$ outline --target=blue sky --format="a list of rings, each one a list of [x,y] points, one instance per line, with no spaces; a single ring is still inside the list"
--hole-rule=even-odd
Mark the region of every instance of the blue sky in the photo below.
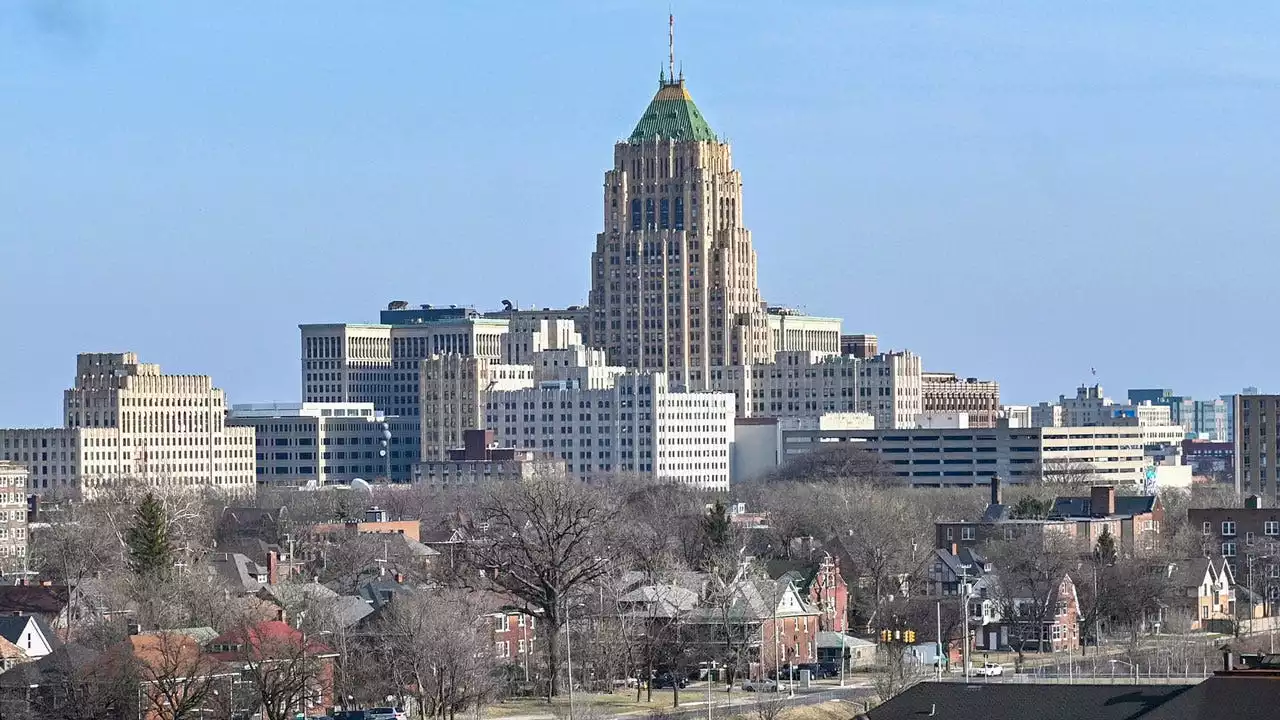
[[[388,299],[496,308],[504,297],[526,306],[585,302],[590,251],[599,228],[602,174],[650,98],[666,54],[666,2],[342,2],[6,0],[0,14],[0,426],[59,424],[60,391],[72,382],[76,351],[133,349],[172,372],[211,374],[234,403],[298,398],[298,322],[372,321]],[[914,349],[928,368],[1000,380],[1006,402],[1032,402],[1070,392],[1093,368],[1115,398],[1133,386],[1163,386],[1198,395],[1232,392],[1249,383],[1273,389],[1278,340],[1265,320],[1275,308],[1280,162],[1280,45],[1274,41],[1280,6],[1270,2],[1092,2],[1050,3],[846,1],[787,3],[675,2],[677,47],[693,96],[715,130],[734,144],[766,300],[844,318],[847,332],[876,332],[884,347]]]

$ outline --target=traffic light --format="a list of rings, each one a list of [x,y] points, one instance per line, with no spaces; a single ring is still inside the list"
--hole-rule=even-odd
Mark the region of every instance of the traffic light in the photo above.
[[[890,636],[890,631],[886,630],[882,630],[880,633],[881,642],[885,643],[889,642]]]
[[[916,639],[916,634],[914,630],[907,630],[905,634],[905,639],[908,644],[914,644]]]

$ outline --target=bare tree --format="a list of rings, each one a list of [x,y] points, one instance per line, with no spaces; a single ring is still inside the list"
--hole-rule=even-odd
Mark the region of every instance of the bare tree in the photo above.
[[[1097,482],[1097,472],[1095,466],[1089,463],[1065,458],[1050,458],[1035,465],[1032,470],[1032,475],[1039,484],[1072,487],[1087,487]]]
[[[251,687],[253,701],[268,720],[290,720],[299,712],[303,712],[330,689],[329,666],[333,653],[328,647],[310,639],[303,633],[280,623],[245,624],[232,633],[235,640],[234,660],[244,668],[243,677]]]
[[[377,678],[369,678],[370,683],[384,694],[410,696],[418,708],[415,716],[448,719],[469,710],[476,711],[493,698],[498,688],[493,646],[490,641],[487,609],[478,602],[475,594],[460,590],[410,592],[392,603],[364,642],[371,644],[372,666]]]
[[[852,605],[868,631],[874,626],[883,607],[895,597],[901,597],[909,588],[912,575],[920,571],[919,559],[932,547],[932,521],[921,517],[920,511],[904,496],[898,493],[875,492],[865,488],[849,488],[827,507],[835,514],[836,538],[850,564],[846,577],[851,580]]]
[[[182,720],[199,716],[212,698],[215,687],[218,683],[218,663],[204,653],[194,638],[175,632],[162,632],[154,634],[133,636],[129,639],[139,684],[139,693],[146,715],[161,720]]]
[[[548,666],[551,673],[550,695],[559,695],[560,649],[558,639],[566,621],[570,599],[575,591],[591,585],[607,573],[620,551],[611,537],[618,514],[617,503],[599,489],[580,484],[566,477],[549,475],[514,485],[504,484],[485,493],[477,507],[477,518],[468,529],[474,541],[467,547],[471,567],[484,574],[485,583],[522,601],[536,615],[545,631]]]
[[[1008,631],[1009,643],[1018,655],[1018,665],[1022,665],[1027,645],[1033,644],[1038,651],[1044,651],[1046,628],[1055,616],[1060,598],[1059,592],[1065,579],[1079,566],[1078,548],[1067,538],[1054,531],[1047,530],[1022,536],[993,541],[985,545],[984,552],[995,568],[995,574],[991,579],[992,598]]]
[[[849,482],[882,486],[899,484],[890,467],[877,453],[864,448],[855,443],[822,443],[807,453],[797,455],[790,459],[771,476],[769,480],[778,481],[830,482],[841,483]]]

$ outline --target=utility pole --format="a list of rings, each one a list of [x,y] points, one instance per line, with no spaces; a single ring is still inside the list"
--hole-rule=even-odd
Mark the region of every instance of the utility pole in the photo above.
[[[574,697],[572,665],[571,623],[569,613],[569,604],[566,600],[565,608],[566,653],[568,682],[569,705],[568,720],[573,720],[574,702]]]
[[[937,631],[936,639],[937,645],[937,651],[935,659],[936,675],[936,679],[940,682],[942,675],[943,647],[941,635],[941,599],[937,601],[936,613]]]
[[[969,593],[970,587],[967,581],[969,565],[961,565],[961,605],[964,634],[962,648],[962,656],[965,682],[970,681],[969,616]]]

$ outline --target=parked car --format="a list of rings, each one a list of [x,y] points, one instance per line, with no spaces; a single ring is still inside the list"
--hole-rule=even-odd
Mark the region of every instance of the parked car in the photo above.
[[[688,686],[689,682],[687,677],[669,672],[663,672],[658,674],[653,678],[652,685],[653,689],[668,689],[677,684],[682,689]]]
[[[972,669],[973,674],[986,677],[999,676],[1003,676],[1003,667],[998,663],[987,662]]]
[[[406,712],[400,708],[388,707],[376,707],[366,711],[366,720],[407,720],[408,716]]]
[[[742,690],[749,692],[777,692],[779,688],[777,681],[772,679],[754,680],[748,679],[743,681]]]

